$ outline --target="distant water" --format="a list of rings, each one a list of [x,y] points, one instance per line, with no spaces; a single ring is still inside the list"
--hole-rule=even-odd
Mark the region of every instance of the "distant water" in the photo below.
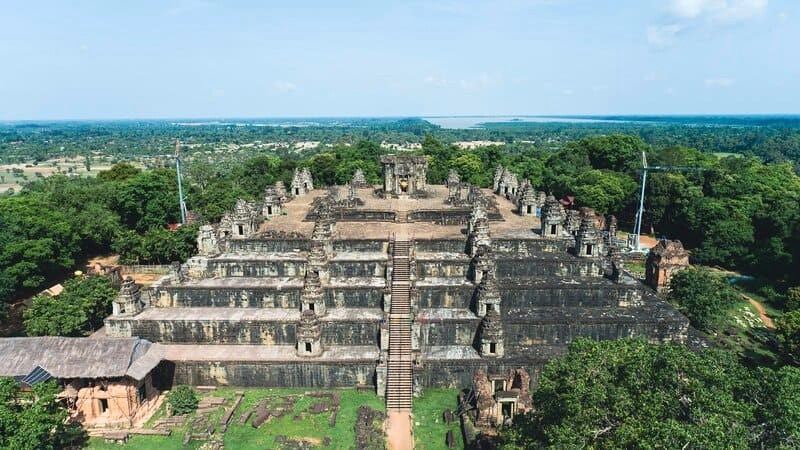
[[[619,120],[613,120],[594,118],[564,117],[530,116],[455,116],[451,117],[422,117],[422,119],[446,129],[458,129],[481,128],[483,124],[490,123],[523,122],[546,123],[562,122],[565,123],[585,123],[608,122],[615,122]]]
[[[522,116],[447,116],[423,117],[422,119],[446,129],[458,129],[481,128],[488,124],[513,123],[622,123],[699,126],[731,126],[735,127],[750,126],[757,126],[800,127],[800,115],[674,115],[652,116],[641,115],[617,116]]]

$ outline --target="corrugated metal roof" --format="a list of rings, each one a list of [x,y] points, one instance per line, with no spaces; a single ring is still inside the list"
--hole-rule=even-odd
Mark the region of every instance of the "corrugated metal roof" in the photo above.
[[[149,350],[154,346],[151,342],[137,338],[79,338],[57,337],[28,337],[26,338],[0,338],[0,376],[9,376],[18,378],[27,376],[38,366],[58,379],[85,378],[115,378],[127,376],[140,380],[161,361],[157,352],[148,358]],[[135,369],[129,374],[131,368]]]

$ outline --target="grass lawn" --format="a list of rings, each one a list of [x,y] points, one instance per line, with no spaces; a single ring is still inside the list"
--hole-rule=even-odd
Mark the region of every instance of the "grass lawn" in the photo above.
[[[773,365],[777,363],[779,358],[775,344],[775,336],[773,331],[768,329],[761,320],[755,307],[744,298],[740,298],[737,302],[730,307],[725,317],[724,323],[719,327],[720,332],[714,337],[723,347],[728,348],[739,354],[746,360],[758,365]],[[768,315],[774,317],[773,312],[768,309]]]
[[[452,430],[456,444],[455,448],[464,448],[463,438],[460,427],[460,421],[456,420],[452,425],[446,425],[443,415],[445,409],[456,411],[458,404],[458,389],[436,389],[430,388],[424,390],[424,395],[413,400],[413,430],[416,449],[421,450],[428,450],[447,449],[446,442],[446,435],[448,430]]]
[[[226,448],[247,450],[252,449],[280,448],[274,439],[281,434],[289,439],[302,440],[322,446],[323,441],[327,436],[331,441],[329,448],[353,448],[355,444],[355,428],[358,407],[364,405],[380,411],[385,411],[384,401],[371,392],[358,392],[352,389],[332,390],[287,389],[242,389],[224,388],[209,394],[218,397],[233,398],[236,390],[245,391],[244,399],[234,415],[223,439]],[[167,450],[200,447],[205,441],[191,441],[187,448],[182,445],[183,436],[189,425],[182,428],[175,428],[172,435],[168,437],[154,436],[131,436],[126,445],[112,444],[105,444],[101,438],[90,439],[89,449],[150,449]],[[291,395],[295,402],[291,413],[279,418],[271,418],[257,429],[251,426],[252,417],[244,426],[238,424],[239,419],[245,412],[250,411],[260,402],[268,397],[278,402],[280,396],[287,397]],[[337,392],[340,396],[340,408],[337,415],[335,427],[329,428],[330,411],[312,415],[308,410],[313,402],[325,402],[329,399],[309,397],[302,394],[312,392]],[[208,416],[211,423],[216,425],[223,412],[222,408]],[[163,414],[162,410],[157,415]]]

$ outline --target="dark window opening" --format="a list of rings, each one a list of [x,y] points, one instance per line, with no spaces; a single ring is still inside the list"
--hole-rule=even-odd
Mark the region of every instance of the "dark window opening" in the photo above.
[[[588,255],[592,255],[592,245],[590,244],[589,243],[586,247],[586,254]]]
[[[493,380],[494,387],[494,391],[497,392],[503,391],[503,380]]]
[[[295,195],[299,195],[299,188],[295,188],[295,193],[294,191]]]
[[[305,350],[308,354],[309,353],[312,351],[312,344],[308,342],[306,342],[305,345]]]
[[[272,210],[273,212],[272,206],[268,206],[267,209],[267,211],[268,215],[272,215]]]
[[[512,417],[512,407],[513,403],[509,402],[503,402],[502,405],[502,413],[503,417],[508,418]]]
[[[140,404],[144,402],[145,401],[147,397],[146,392],[146,384],[144,381],[139,387],[137,390],[137,394],[138,400]]]
[[[509,189],[508,189],[507,185],[505,188],[504,186],[504,194],[508,194]]]
[[[108,409],[108,400],[106,399],[99,399],[100,411],[101,414],[106,412]]]
[[[243,235],[244,234],[244,230],[242,225],[237,225],[238,229],[238,233],[239,235]]]
[[[489,348],[489,353],[491,354],[495,354],[497,349],[496,348],[497,344],[495,343],[490,343]]]
[[[308,182],[304,183],[304,188],[307,189],[308,189],[308,183],[306,183]]]
[[[309,303],[308,308],[309,310],[314,311],[315,311],[315,304],[313,303]]]
[[[557,232],[557,225],[553,224],[550,228],[550,233],[551,235],[555,235]]]
[[[527,214],[532,214],[532,205],[528,205],[527,208]]]

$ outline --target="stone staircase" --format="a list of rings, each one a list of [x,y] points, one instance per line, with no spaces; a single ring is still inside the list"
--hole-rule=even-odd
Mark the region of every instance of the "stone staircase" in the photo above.
[[[409,290],[409,240],[395,240],[393,255],[393,268],[391,294],[391,307],[389,317],[389,355],[387,379],[387,408],[390,412],[395,411],[411,412],[413,387],[412,372],[410,301]]]

